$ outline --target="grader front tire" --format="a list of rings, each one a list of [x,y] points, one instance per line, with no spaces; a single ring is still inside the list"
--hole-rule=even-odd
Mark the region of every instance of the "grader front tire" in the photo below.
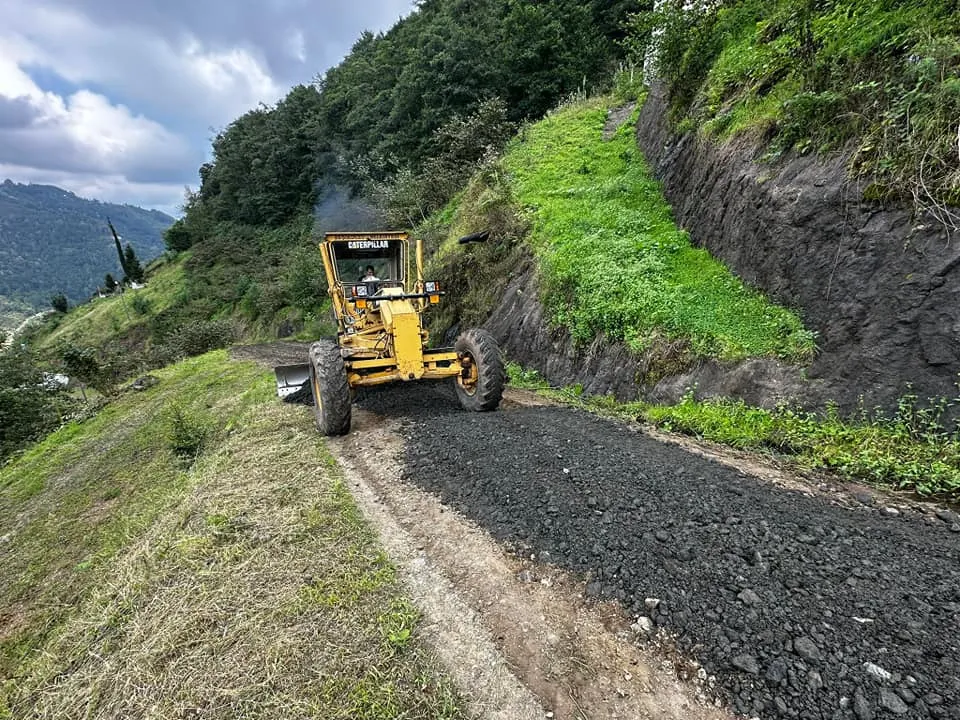
[[[457,394],[462,407],[469,411],[479,412],[495,410],[499,406],[503,393],[506,377],[502,356],[497,342],[488,331],[480,329],[470,329],[457,338],[454,348],[460,360],[462,368],[459,376],[455,380]]]
[[[346,368],[337,343],[327,340],[322,340],[312,344],[309,351],[311,388],[313,392],[315,421],[319,432],[326,436],[346,435],[350,430],[352,397],[347,380]]]

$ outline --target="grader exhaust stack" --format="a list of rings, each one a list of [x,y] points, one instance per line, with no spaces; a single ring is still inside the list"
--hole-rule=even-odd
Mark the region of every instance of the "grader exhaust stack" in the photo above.
[[[501,400],[505,379],[502,356],[494,338],[484,329],[472,329],[461,334],[452,348],[429,348],[429,333],[423,325],[422,314],[428,306],[439,303],[444,293],[436,281],[424,281],[422,243],[401,232],[327,233],[319,245],[338,330],[337,339],[321,339],[310,346],[308,364],[276,367],[278,393],[283,397],[298,392],[306,381],[311,385],[317,426],[324,435],[343,435],[350,429],[352,394],[356,388],[395,382],[452,379],[463,408],[474,411],[495,410]],[[484,242],[488,233],[477,233],[461,238],[461,242]]]

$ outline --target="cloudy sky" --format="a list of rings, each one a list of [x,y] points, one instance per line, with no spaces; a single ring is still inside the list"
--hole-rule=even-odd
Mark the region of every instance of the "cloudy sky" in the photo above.
[[[154,207],[174,214],[182,199],[184,185],[197,186],[197,168],[208,157],[211,135],[242,113],[260,103],[273,104],[294,84],[306,82],[340,61],[363,30],[385,30],[413,8],[410,0],[23,0],[0,0],[0,179],[55,184],[89,198]]]

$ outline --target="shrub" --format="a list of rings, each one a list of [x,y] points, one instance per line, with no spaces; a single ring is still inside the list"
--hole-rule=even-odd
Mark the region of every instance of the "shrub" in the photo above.
[[[51,297],[51,306],[57,313],[66,313],[69,308],[68,300],[62,292]]]
[[[212,432],[212,424],[209,418],[178,403],[173,403],[166,410],[167,420],[166,425],[167,445],[175,454],[183,458],[194,458],[200,454],[206,445]]]
[[[131,306],[138,315],[147,315],[150,311],[151,307],[151,303],[150,299],[140,294],[136,294],[131,301]]]
[[[236,340],[239,334],[236,326],[233,322],[225,320],[191,321],[183,326],[174,334],[169,343],[180,355],[187,356],[201,355],[212,350],[226,347]]]

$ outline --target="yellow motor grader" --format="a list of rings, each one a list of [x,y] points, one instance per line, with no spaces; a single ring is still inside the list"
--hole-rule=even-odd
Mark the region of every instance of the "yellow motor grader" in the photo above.
[[[325,435],[344,435],[350,430],[353,390],[398,381],[452,379],[462,407],[471,411],[486,411],[498,408],[506,379],[501,353],[495,339],[484,329],[471,329],[460,334],[452,348],[430,348],[422,317],[424,309],[439,302],[444,293],[437,282],[424,280],[422,241],[412,241],[405,232],[328,232],[319,245],[338,331],[336,339],[322,339],[310,345],[308,365],[289,365],[276,368],[279,395],[294,392],[308,381],[312,390],[317,428]],[[487,233],[478,233],[460,238],[461,243],[486,241]],[[416,275],[411,279],[411,261]]]

